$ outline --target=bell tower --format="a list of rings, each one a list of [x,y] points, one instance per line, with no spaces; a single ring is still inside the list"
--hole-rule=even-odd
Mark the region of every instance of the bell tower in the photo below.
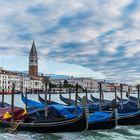
[[[36,47],[34,41],[33,41],[29,56],[29,76],[38,76],[38,57]]]

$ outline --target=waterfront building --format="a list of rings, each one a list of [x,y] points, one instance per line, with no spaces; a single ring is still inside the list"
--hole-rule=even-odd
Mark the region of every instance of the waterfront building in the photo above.
[[[67,79],[50,79],[52,84],[54,84],[58,86],[58,87],[64,84],[64,81],[67,80],[68,82],[68,84],[70,84],[74,86],[78,83],[78,85],[79,85],[85,89],[87,89],[89,91],[97,91],[98,89],[98,84],[97,80],[90,78],[81,78],[83,77],[79,78],[72,78],[74,77]]]
[[[14,82],[15,86],[15,91],[18,92],[25,92],[27,90],[33,92],[40,90],[43,91],[45,90],[45,84],[47,84],[49,83],[49,79],[45,76],[41,75],[42,76],[38,75],[38,57],[37,50],[35,44],[34,40],[29,54],[29,71],[27,75],[27,73],[17,72],[16,72],[5,70],[2,68],[0,68],[0,91],[1,93],[4,89],[4,92],[11,92],[12,88],[12,85]]]
[[[21,78],[20,80],[20,75],[14,72],[9,71],[5,70],[2,68],[0,68],[0,91],[4,90],[6,92],[11,92],[12,88],[12,83],[15,83],[15,91],[20,91],[20,87],[21,88],[20,86],[21,82],[20,84],[21,80],[20,82]]]
[[[64,83],[64,81],[67,79],[50,79],[51,83],[57,86],[58,87],[62,87]]]

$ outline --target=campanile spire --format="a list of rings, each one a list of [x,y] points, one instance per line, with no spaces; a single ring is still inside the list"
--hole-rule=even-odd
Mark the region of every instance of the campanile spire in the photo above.
[[[29,56],[29,76],[38,76],[38,56],[35,44],[34,39],[32,45]]]

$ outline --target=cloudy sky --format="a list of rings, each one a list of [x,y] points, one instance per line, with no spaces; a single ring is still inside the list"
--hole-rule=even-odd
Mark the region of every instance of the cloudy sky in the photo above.
[[[26,70],[28,67],[28,53],[34,38],[40,59],[40,71],[47,73],[68,74],[76,76],[88,76],[100,78],[105,78],[112,81],[130,82],[136,82],[140,81],[140,0],[29,0],[0,0],[0,55],[0,65],[5,68],[16,70]]]

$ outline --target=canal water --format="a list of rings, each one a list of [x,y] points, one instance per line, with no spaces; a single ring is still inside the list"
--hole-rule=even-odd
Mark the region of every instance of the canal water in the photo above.
[[[7,133],[2,129],[0,129],[0,140],[140,140],[140,125],[136,126],[129,126],[117,127],[114,129],[110,130],[90,131],[70,133],[59,133],[45,134],[26,132],[16,132],[15,134],[11,134]],[[20,95],[15,95],[15,105],[20,107],[24,107],[26,106],[22,103]],[[114,93],[105,93],[104,95],[106,99],[113,99],[114,97]],[[59,99],[59,95],[55,94],[56,95],[52,95],[52,100],[62,103]],[[6,96],[5,97],[5,102],[10,103],[11,101],[11,97],[12,96],[8,95]],[[28,98],[32,99],[37,100],[37,95],[34,94],[30,95],[32,94],[28,95]],[[92,94],[96,97],[99,97],[98,93],[94,93]],[[63,95],[66,97],[68,97],[67,93]],[[78,94],[82,97],[84,95],[82,94]],[[74,98],[74,94],[73,93],[72,98]],[[45,95],[41,95],[42,97]],[[0,95],[0,99],[1,101],[1,97]],[[89,94],[88,96],[90,96]],[[134,96],[136,96],[135,94]]]

